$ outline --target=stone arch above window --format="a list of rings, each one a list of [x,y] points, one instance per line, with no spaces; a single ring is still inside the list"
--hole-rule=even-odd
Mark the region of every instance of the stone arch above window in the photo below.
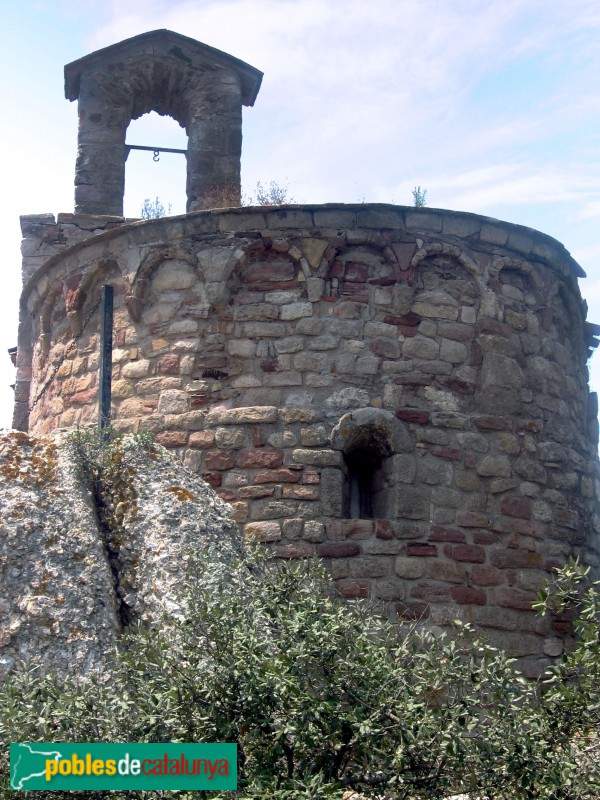
[[[332,448],[341,451],[343,455],[342,505],[342,517],[358,519],[393,519],[396,515],[398,484],[395,477],[395,455],[412,450],[413,445],[411,436],[406,427],[391,412],[372,408],[363,408],[344,415],[332,431]]]
[[[468,260],[443,251],[439,253],[431,253],[420,259],[415,258],[413,283],[414,295],[413,311],[425,317],[432,317],[453,321],[460,320],[461,308],[472,308],[476,313],[479,307],[484,282],[473,270]]]
[[[375,305],[392,305],[392,287],[400,280],[399,267],[395,254],[389,246],[376,246],[370,243],[339,248],[326,273],[327,287],[327,295],[351,301],[358,299],[360,303],[369,300]]]
[[[261,83],[262,73],[238,59],[187,37],[165,30],[159,30],[140,35],[95,52],[65,66],[65,96],[72,101],[77,99],[79,106],[78,152],[75,181],[75,209],[77,213],[122,215],[123,206],[125,163],[128,152],[124,137],[130,121],[150,111],[173,117],[187,131],[187,211],[199,210],[209,205],[211,195],[227,193],[239,200],[241,143],[242,105],[253,105]]]

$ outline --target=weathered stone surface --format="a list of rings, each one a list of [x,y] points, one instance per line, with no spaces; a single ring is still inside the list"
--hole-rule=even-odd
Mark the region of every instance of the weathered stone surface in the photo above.
[[[410,357],[424,359],[432,359],[437,358],[440,350],[440,344],[432,339],[420,336],[408,339],[404,342],[403,349],[403,355]]]
[[[312,208],[201,212],[178,220],[106,228],[97,243],[83,216],[59,226],[51,219],[31,223],[27,253],[52,252],[53,261],[33,278],[24,299],[16,397],[24,409],[62,356],[76,321],[69,313],[87,314],[90,306],[76,291],[94,285],[93,268],[110,252],[116,295],[114,425],[123,431],[149,428],[232,503],[241,525],[269,523],[261,532],[276,558],[301,557],[332,541],[360,547],[356,554],[327,558],[349,595],[395,599],[403,614],[428,613],[433,624],[444,626],[458,613],[503,636],[512,629],[496,617],[475,614],[494,608],[536,636],[528,610],[505,606],[522,600],[498,591],[533,592],[540,574],[579,551],[600,564],[600,553],[587,521],[595,519],[598,473],[584,371],[586,332],[568,310],[582,306],[572,277],[577,269],[565,253],[527,232],[528,242],[512,235],[511,226],[453,212],[421,210],[405,229],[405,209]],[[46,399],[29,416],[32,431],[94,423],[98,355],[97,335],[81,338],[77,353],[68,354]],[[345,515],[356,514],[356,468],[372,465],[373,519],[346,520]],[[395,557],[427,566],[414,577],[390,573]],[[47,364],[33,359],[47,347]],[[62,287],[55,300],[46,300],[53,287]]]
[[[476,465],[476,470],[478,474],[484,477],[510,477],[511,473],[511,468],[509,459],[505,456],[495,456],[489,455],[483,457]]]
[[[190,406],[190,402],[189,397],[186,392],[172,389],[168,389],[160,393],[158,404],[158,409],[159,413],[170,414],[176,414],[183,413],[189,410]]]
[[[520,389],[524,383],[524,375],[522,370],[518,363],[513,359],[493,352],[489,352],[484,355],[481,373],[482,386],[485,388],[492,386],[498,386],[503,388]]]
[[[148,373],[150,364],[147,359],[142,359],[138,361],[134,361],[124,364],[121,370],[122,377],[136,379],[145,377]]]
[[[395,572],[399,577],[407,579],[413,579],[421,577],[425,574],[425,562],[421,560],[414,558],[398,556],[395,560],[394,567]]]
[[[217,425],[235,425],[247,423],[271,423],[276,421],[277,417],[277,408],[269,406],[260,406],[256,407],[245,407],[208,412],[206,419],[206,426]]]
[[[136,503],[124,510],[123,533],[125,544],[115,555],[108,552],[89,490],[82,480],[75,454],[47,440],[35,439],[20,433],[0,434],[0,468],[3,478],[0,488],[0,569],[7,614],[13,620],[10,637],[1,649],[0,668],[4,673],[17,659],[34,658],[67,675],[98,669],[115,644],[126,612],[129,619],[158,620],[162,613],[182,613],[178,591],[192,548],[201,545],[206,564],[211,564],[206,579],[216,585],[227,579],[228,565],[243,552],[239,533],[227,507],[201,479],[191,474],[157,445],[150,452],[135,447],[127,453],[131,494]],[[54,635],[46,635],[51,626]]]
[[[338,451],[323,449],[316,450],[304,449],[294,449],[292,452],[292,457],[294,461],[300,464],[305,464],[324,467],[331,466],[340,466],[342,459],[341,455]]]
[[[310,317],[313,313],[312,302],[299,302],[297,303],[292,303],[282,306],[281,311],[281,320],[295,320],[304,317]]]
[[[247,523],[244,527],[244,536],[247,541],[254,542],[252,541],[268,542],[279,541],[282,535],[280,523],[276,521],[263,521],[261,522],[253,522]]]
[[[328,517],[340,517],[342,514],[343,498],[343,478],[341,470],[327,467],[321,471],[321,510],[322,514]]]
[[[423,488],[412,486],[406,486],[398,496],[397,505],[397,513],[399,517],[413,520],[420,519],[429,519],[429,512],[430,496],[429,491]]]

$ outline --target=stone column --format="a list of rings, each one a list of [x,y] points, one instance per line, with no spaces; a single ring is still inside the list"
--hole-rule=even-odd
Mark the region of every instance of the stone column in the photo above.
[[[79,111],[78,151],[76,163],[75,186],[75,213],[122,216],[125,179],[125,163],[127,156],[125,141],[126,130],[131,118],[132,97],[125,92],[107,91],[102,85],[97,74],[82,75],[78,107]]]
[[[213,207],[235,206],[240,204],[240,168],[242,137],[242,107],[239,81],[235,75],[230,74],[222,79],[219,86],[211,87],[211,98],[195,98],[191,108],[187,127],[188,139],[187,174],[187,212]],[[213,99],[218,96],[218,103]]]

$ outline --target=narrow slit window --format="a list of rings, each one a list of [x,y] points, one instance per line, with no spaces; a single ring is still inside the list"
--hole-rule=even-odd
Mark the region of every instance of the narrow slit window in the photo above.
[[[377,509],[376,497],[381,490],[382,478],[382,457],[373,448],[358,448],[345,455],[346,478],[345,517],[353,519],[374,519]]]

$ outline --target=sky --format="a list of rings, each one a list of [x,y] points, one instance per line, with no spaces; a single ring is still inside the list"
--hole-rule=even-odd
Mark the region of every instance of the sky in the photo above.
[[[410,205],[414,186],[426,188],[428,206],[471,212],[533,227],[561,241],[588,274],[579,284],[589,307],[588,320],[600,323],[600,3],[596,0],[219,0],[26,0],[4,2],[0,35],[0,98],[3,110],[0,139],[0,231],[4,255],[0,311],[0,428],[11,426],[14,373],[6,349],[16,345],[20,288],[20,214],[73,212],[73,187],[77,134],[77,107],[64,99],[63,66],[98,49],[146,31],[167,28],[234,55],[265,73],[255,107],[244,109],[242,167],[243,192],[251,197],[258,183],[278,182],[295,202],[387,202]],[[139,216],[144,199],[158,197],[173,214],[185,211],[185,162],[183,156],[163,154],[155,164],[150,153],[132,152],[126,167],[125,215]],[[185,132],[172,120],[152,114],[130,124],[127,143],[186,148]],[[600,391],[600,363],[591,362],[591,388]]]

